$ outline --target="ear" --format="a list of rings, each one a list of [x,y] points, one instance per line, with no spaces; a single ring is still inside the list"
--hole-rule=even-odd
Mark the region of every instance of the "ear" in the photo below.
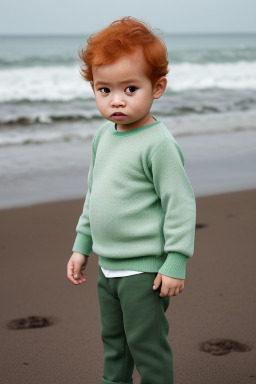
[[[165,91],[167,84],[167,80],[165,76],[161,76],[156,82],[153,88],[153,97],[154,99],[158,99],[162,96]]]
[[[95,94],[94,89],[94,85],[93,81],[90,81],[90,84],[93,91]]]

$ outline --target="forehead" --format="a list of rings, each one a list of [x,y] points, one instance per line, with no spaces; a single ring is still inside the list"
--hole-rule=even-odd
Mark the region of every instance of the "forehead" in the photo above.
[[[112,63],[105,65],[96,66],[92,66],[93,80],[96,81],[104,81],[109,80],[109,81],[113,80],[120,81],[126,78],[136,78],[141,79],[146,77],[146,66],[144,56],[140,48],[131,54],[123,55],[117,60]]]

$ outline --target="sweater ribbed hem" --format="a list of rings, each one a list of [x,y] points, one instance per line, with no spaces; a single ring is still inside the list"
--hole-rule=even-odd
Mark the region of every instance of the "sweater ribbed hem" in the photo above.
[[[98,262],[99,266],[111,270],[131,270],[145,272],[158,272],[161,267],[166,259],[166,254],[162,254],[164,255],[158,257],[154,256],[144,256],[124,259],[120,259],[105,257],[99,255],[99,259]]]
[[[119,259],[100,256],[98,262],[99,266],[111,270],[131,270],[145,272],[158,272],[164,275],[175,278],[181,279],[185,279],[186,273],[186,265],[188,257],[178,253],[171,253],[167,255],[165,254],[159,257],[153,256],[145,256],[123,259]]]
[[[79,232],[78,231],[72,251],[74,252],[78,252],[88,256],[92,253],[92,238],[89,236]]]
[[[161,274],[175,278],[181,279],[185,279],[186,275],[186,264],[188,260],[188,257],[184,256],[183,254],[177,253],[169,253],[167,256],[165,263],[163,264],[159,271]]]

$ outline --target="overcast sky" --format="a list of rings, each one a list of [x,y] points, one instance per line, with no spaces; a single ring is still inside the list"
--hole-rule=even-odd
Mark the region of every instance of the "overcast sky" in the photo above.
[[[58,0],[7,0],[2,2],[0,16],[0,34],[79,34],[90,33],[100,29],[119,17],[126,16],[133,16],[147,21],[155,28],[159,28],[164,32],[176,33],[197,32],[256,32],[256,0],[130,0]]]

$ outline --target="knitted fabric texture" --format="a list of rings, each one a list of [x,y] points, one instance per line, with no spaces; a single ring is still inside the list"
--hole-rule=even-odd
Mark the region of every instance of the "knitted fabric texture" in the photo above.
[[[95,134],[92,145],[92,159],[88,176],[88,189],[82,213],[79,219],[76,229],[77,234],[73,248],[74,251],[90,256],[93,250],[99,256],[99,265],[106,269],[115,270],[127,269],[148,272],[157,272],[175,278],[185,278],[186,264],[188,259],[193,255],[194,245],[196,210],[195,196],[190,182],[184,168],[184,159],[181,149],[172,135],[162,122],[158,121],[150,125],[123,132],[117,131],[113,122],[106,122]]]

